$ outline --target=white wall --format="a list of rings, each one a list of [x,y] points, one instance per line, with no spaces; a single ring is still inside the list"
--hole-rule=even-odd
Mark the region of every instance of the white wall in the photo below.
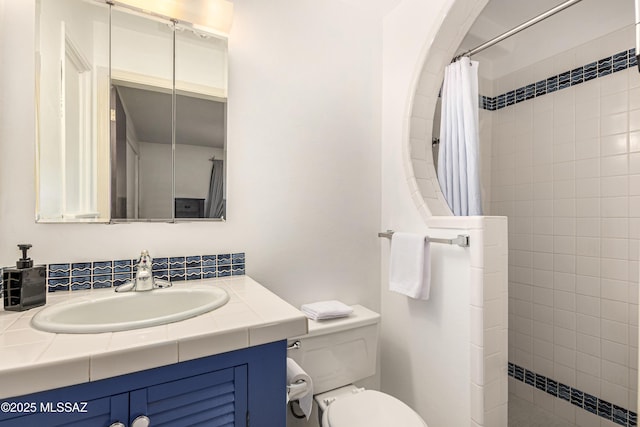
[[[172,181],[172,146],[168,144],[143,142],[139,142],[140,156],[139,189],[140,187],[139,209],[140,218],[161,219],[173,218]]]
[[[381,228],[401,231],[424,232],[437,237],[451,237],[459,233],[470,233],[472,242],[469,249],[432,244],[431,274],[433,295],[429,301],[414,301],[387,290],[389,243],[382,241],[382,329],[381,356],[382,390],[398,397],[417,410],[430,427],[467,425],[507,426],[507,408],[506,341],[507,337],[506,250],[506,222],[504,218],[433,217],[430,209],[441,201],[434,194],[433,203],[426,206],[420,179],[432,177],[434,167],[428,164],[432,119],[444,64],[448,63],[456,43],[485,2],[469,0],[429,2],[406,0],[385,17],[383,42],[382,203]],[[437,46],[434,40],[444,19],[451,20],[439,35]],[[439,213],[448,210],[440,206]]]
[[[640,242],[640,76],[636,66],[495,111],[493,133],[492,213],[509,216],[510,341],[509,361],[622,407],[637,411],[638,309],[638,262]],[[524,80],[535,81],[537,71],[542,68],[548,77],[630,48],[634,44],[633,29],[627,28],[519,70],[496,81],[497,87],[514,89]],[[529,386],[512,381],[513,389],[518,395],[579,425],[597,417],[553,399]]]
[[[295,305],[314,300],[335,298],[379,308],[379,269],[378,238],[380,195],[380,156],[381,14],[365,1],[244,1],[236,5],[234,26],[230,38],[230,76],[228,120],[228,222],[218,223],[98,225],[82,224],[34,224],[34,3],[26,0],[7,2],[0,28],[0,45],[4,50],[0,88],[4,95],[0,108],[0,259],[3,265],[12,264],[18,255],[16,243],[28,242],[34,245],[31,255],[37,262],[46,262],[128,258],[147,247],[153,256],[181,255],[246,251],[247,273]]]

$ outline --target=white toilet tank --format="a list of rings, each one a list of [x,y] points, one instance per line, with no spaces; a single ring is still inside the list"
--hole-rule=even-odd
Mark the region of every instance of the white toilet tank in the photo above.
[[[301,344],[299,348],[293,348],[288,351],[288,356],[296,361],[311,377],[313,381],[314,394],[320,393],[347,385],[375,374],[376,368],[379,314],[359,305],[354,305],[352,314],[348,317],[336,319],[319,321],[308,320],[308,334],[288,340],[290,346],[297,341]]]

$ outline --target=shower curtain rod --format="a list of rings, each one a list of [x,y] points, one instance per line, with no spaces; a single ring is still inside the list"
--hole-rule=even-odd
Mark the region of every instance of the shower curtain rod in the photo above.
[[[498,36],[493,39],[482,44],[472,49],[460,54],[453,58],[452,63],[465,56],[470,56],[480,52],[512,36],[525,29],[538,23],[547,18],[552,16],[561,11],[581,1],[582,0],[569,0],[529,20]]]

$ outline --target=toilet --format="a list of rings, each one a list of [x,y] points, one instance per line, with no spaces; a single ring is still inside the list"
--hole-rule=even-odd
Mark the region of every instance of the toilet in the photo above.
[[[403,402],[382,392],[358,388],[353,383],[375,374],[378,336],[379,314],[359,305],[354,305],[352,314],[346,318],[318,321],[308,320],[308,334],[289,340],[288,356],[297,362],[309,375],[313,381],[314,399],[318,406],[320,427],[385,427],[392,426],[415,427],[426,427],[426,424],[418,414]]]

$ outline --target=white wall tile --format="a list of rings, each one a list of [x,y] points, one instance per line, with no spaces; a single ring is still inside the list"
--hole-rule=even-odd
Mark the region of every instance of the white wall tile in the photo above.
[[[576,180],[576,198],[582,198],[599,197],[601,193],[600,192],[599,177],[593,178],[582,178]]]
[[[602,418],[596,415],[585,410],[580,410],[576,410],[575,419],[576,425],[583,427],[601,427],[601,420]],[[600,395],[594,392],[593,395]]]
[[[639,131],[629,132],[629,152],[631,153],[640,151],[640,133]]]
[[[603,319],[601,321],[601,328],[602,336],[608,338],[608,340],[616,342],[622,344],[628,344],[629,340],[629,325],[619,322]]]
[[[608,218],[612,217],[619,218],[628,217],[629,213],[629,197],[602,197],[601,212],[602,218]]]
[[[601,250],[601,238],[583,237],[577,237],[576,246],[576,254],[580,256],[599,257]]]
[[[492,172],[492,190],[496,189],[497,209],[509,215],[510,279],[518,279],[510,287],[511,318],[514,351],[509,353],[549,376],[624,407],[636,406],[631,389],[638,386],[634,369],[637,357],[638,292],[640,247],[640,77],[635,69],[600,78],[517,105],[503,116],[504,124],[493,128],[493,156],[502,160],[502,169]],[[551,399],[553,410],[581,426],[600,426],[601,419],[558,399]],[[551,66],[549,61],[530,68],[533,74]],[[584,57],[595,50],[586,48],[576,52],[575,58]],[[604,39],[607,44],[623,37],[624,31]],[[519,393],[530,399],[533,395],[521,389]],[[520,140],[519,134],[530,136]]]
[[[628,116],[629,124],[629,131],[635,131],[640,129],[640,110],[633,110],[629,112],[629,118]]]
[[[601,116],[600,125],[600,132],[601,136],[613,135],[622,133],[627,132],[628,126],[629,114],[625,111],[621,113]]]
[[[629,231],[629,218],[601,218],[601,237],[618,238],[627,238]]]
[[[554,404],[554,413],[564,419],[572,423],[576,423],[575,422],[576,407],[572,405],[572,404],[561,399],[555,399]]]
[[[577,294],[570,292],[559,291],[555,290],[554,293],[554,307],[558,309],[572,311],[576,311],[576,302]]]
[[[626,113],[628,109],[628,105],[629,97],[627,91],[624,91],[602,96],[601,99],[600,110],[600,114],[605,116],[622,113]]]
[[[601,97],[604,98],[611,94],[616,94],[620,96],[627,94],[628,84],[628,80],[627,73],[623,72],[618,72],[608,76],[608,78],[601,79]],[[627,46],[627,42],[629,34],[623,31],[615,32],[601,39],[601,44],[604,50],[603,57],[616,53],[622,49],[618,46]],[[611,49],[613,45],[615,50]]]
[[[640,196],[633,196],[629,198],[629,216],[632,217],[636,218],[640,217]],[[638,192],[638,189],[633,190]]]
[[[579,218],[587,217],[594,218],[601,216],[601,199],[598,197],[590,197],[586,198],[580,198],[576,199],[576,216]]]
[[[589,118],[585,119],[577,119],[575,125],[575,141],[588,139],[595,138],[600,136],[600,124],[599,120],[594,120],[594,118]]]
[[[628,137],[627,132],[608,136],[602,136],[600,140],[600,151],[602,156],[609,156],[622,154],[626,154],[628,150]]]
[[[627,196],[629,193],[629,181],[626,176],[611,176],[609,177],[602,177],[600,180],[600,194],[604,197]]]
[[[629,239],[617,239],[603,238],[601,242],[601,255],[605,258],[609,258],[626,259],[628,254],[629,248]]]
[[[600,161],[600,170],[602,176],[609,176],[624,175],[628,174],[629,169],[628,166],[628,155],[623,154],[621,155],[617,155],[605,157],[602,157]]]
[[[600,262],[601,262],[601,276],[604,278],[625,281],[628,279],[628,267],[629,261],[625,259],[618,259],[602,258]]]
[[[557,368],[558,364],[562,365],[571,369],[573,377],[575,378],[576,353],[575,349],[567,347],[563,345],[555,344],[554,347],[554,362]],[[575,379],[574,379],[571,384],[575,384]]]
[[[536,292],[541,291],[547,291],[549,292],[551,304],[534,303],[533,315],[534,323],[534,329],[537,322],[553,325],[553,294],[552,290],[548,289],[538,289],[536,286]],[[544,338],[552,342],[552,334],[549,334]]]
[[[582,314],[599,318],[601,314],[601,299],[598,297],[576,294],[576,311]]]
[[[634,153],[629,154],[629,173],[634,174],[639,174],[640,172],[640,153],[636,152],[632,152]]]
[[[601,342],[599,337],[595,337],[591,335],[577,333],[577,351],[600,358],[601,356]]]
[[[556,272],[554,274],[554,289],[564,291],[575,293],[576,287],[576,275],[571,273]]]
[[[558,309],[554,310],[554,322],[555,326],[571,331],[576,331],[576,312]],[[574,338],[575,341],[575,335]]]
[[[566,328],[554,327],[554,344],[556,345],[556,349],[554,361],[564,364],[571,367],[575,367],[576,334],[575,330],[565,329]],[[558,353],[563,354],[562,358],[558,357]],[[570,356],[570,363],[565,363],[568,359]],[[562,350],[558,350],[558,348],[562,348]],[[570,352],[566,350],[572,350]]]
[[[630,300],[629,295],[629,282],[618,280],[603,278],[600,279],[601,287],[601,297],[604,298],[613,300],[626,302]]]
[[[579,313],[576,313],[576,328],[577,332],[583,334],[598,337],[601,335],[600,330],[600,318],[595,316],[591,316]]]
[[[593,296],[600,297],[601,291],[601,279],[598,277],[589,276],[577,275],[576,280],[576,293],[580,295]]]
[[[597,137],[593,137],[584,139],[576,140],[575,149],[575,156],[576,160],[580,160],[599,157],[600,153],[600,139]]]
[[[592,178],[600,176],[600,158],[587,158],[580,160],[576,160],[576,170],[575,168],[576,179],[585,178]]]
[[[602,339],[602,359],[626,366],[629,366],[629,347],[625,345],[611,341]],[[635,360],[634,365],[638,363]]]
[[[628,314],[628,303],[606,299],[601,299],[601,315],[603,319],[606,319],[624,323],[628,323],[629,319]]]

